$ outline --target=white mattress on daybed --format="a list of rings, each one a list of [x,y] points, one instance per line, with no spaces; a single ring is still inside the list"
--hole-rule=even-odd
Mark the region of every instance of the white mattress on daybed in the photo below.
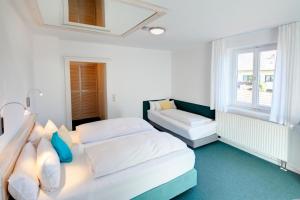
[[[166,183],[175,178],[193,169],[194,168],[195,158],[193,151],[188,148],[167,155],[159,158],[148,161],[133,167],[131,167],[121,171],[95,179],[92,172],[83,150],[83,146],[79,144],[72,149],[74,158],[72,163],[62,165],[62,175],[61,188],[59,191],[48,194],[40,190],[38,200],[83,200],[81,199],[90,200],[97,199],[106,200],[106,199],[113,200],[128,200],[162,184]]]
[[[215,121],[211,121],[207,123],[194,127],[189,126],[184,123],[179,121],[163,115],[158,111],[148,110],[148,118],[153,122],[177,134],[181,136],[190,140],[195,140],[207,137],[212,135],[216,133],[216,123]]]

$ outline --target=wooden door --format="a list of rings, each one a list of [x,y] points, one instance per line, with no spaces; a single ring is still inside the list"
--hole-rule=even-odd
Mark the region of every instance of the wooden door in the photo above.
[[[98,92],[99,110],[99,117],[102,119],[106,119],[106,84],[106,66],[104,63],[100,63],[97,65],[98,71]]]
[[[76,120],[97,117],[99,116],[99,108],[98,103],[99,105],[98,94],[98,76],[97,65],[98,64],[94,63],[71,62],[70,65],[71,90],[72,116],[72,120]]]

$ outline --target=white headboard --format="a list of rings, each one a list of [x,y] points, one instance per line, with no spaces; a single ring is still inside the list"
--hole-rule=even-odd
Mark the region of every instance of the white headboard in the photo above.
[[[3,150],[0,155],[0,179],[1,193],[0,200],[8,200],[9,197],[7,187],[8,183],[8,179],[14,168],[16,162],[20,153],[28,138],[35,123],[35,115],[31,114],[33,115],[29,115],[20,128],[16,134],[7,145],[7,146],[3,148]]]

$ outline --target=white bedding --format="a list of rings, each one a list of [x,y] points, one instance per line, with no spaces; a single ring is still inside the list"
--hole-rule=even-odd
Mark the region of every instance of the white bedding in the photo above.
[[[142,119],[138,118],[115,118],[117,119],[112,119],[94,122],[81,125],[76,127],[76,130],[79,134],[80,140],[83,144],[100,141],[105,140],[111,138],[122,136],[139,132],[151,130],[155,129],[147,122]]]
[[[89,161],[95,178],[100,177],[120,171],[159,157],[164,156],[170,153],[185,149],[187,147],[185,143],[171,135],[167,133],[161,132],[154,130],[126,136],[127,137],[119,137],[104,141],[103,142],[88,146],[85,149],[86,154]]]
[[[41,190],[38,199],[41,200],[93,200],[97,199],[106,200],[128,200],[162,184],[166,183],[179,176],[189,171],[194,168],[195,158],[193,151],[188,148],[172,153],[162,157],[145,162],[141,164],[100,178],[94,179],[93,175],[84,154],[80,149],[78,145],[77,145],[72,149],[74,158],[73,163],[63,164],[61,168],[62,169],[61,188],[59,191],[48,194]],[[115,159],[112,156],[111,159]]]
[[[154,111],[148,110],[148,118],[153,122],[177,134],[190,140],[195,140],[207,137],[212,135],[216,133],[216,122],[212,121],[208,123],[203,124],[200,126],[193,127],[189,126],[184,123],[179,121],[163,115],[158,111]]]
[[[164,110],[160,111],[161,114],[165,116],[181,122],[189,126],[193,127],[200,126],[207,123],[211,122],[212,120],[208,118],[195,114],[188,112],[176,109],[166,109],[168,110]]]

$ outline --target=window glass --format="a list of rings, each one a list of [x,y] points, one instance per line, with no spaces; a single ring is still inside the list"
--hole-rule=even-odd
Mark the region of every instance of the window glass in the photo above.
[[[272,100],[273,88],[276,59],[276,50],[269,50],[267,51],[261,51],[259,55],[259,83],[259,105],[264,106],[271,106]]]
[[[252,52],[248,52],[246,53],[239,53],[237,59],[237,71],[238,69],[237,76],[237,102],[245,103],[250,104],[252,103],[252,99],[253,79],[253,63],[254,53]]]

